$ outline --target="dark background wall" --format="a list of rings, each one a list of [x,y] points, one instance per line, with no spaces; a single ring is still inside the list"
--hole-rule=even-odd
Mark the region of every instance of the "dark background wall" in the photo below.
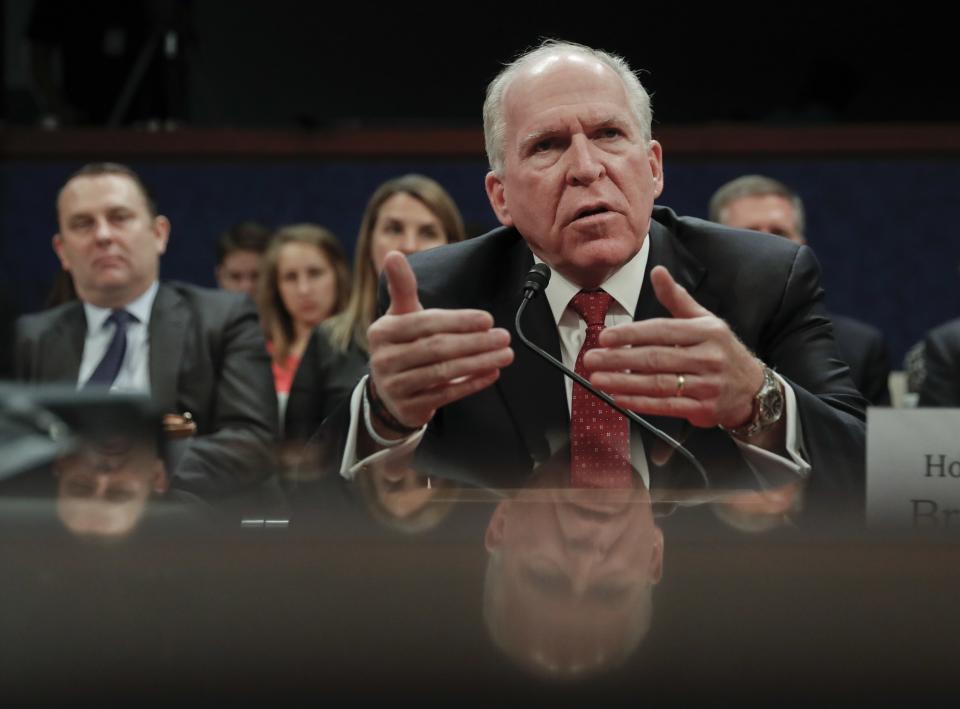
[[[809,239],[822,264],[830,309],[874,323],[887,334],[895,360],[932,325],[960,314],[960,245],[955,226],[960,160],[915,159],[746,160],[670,158],[669,144],[665,146],[667,187],[660,202],[685,215],[705,217],[707,200],[717,185],[745,172],[760,171],[793,184],[807,198]],[[447,186],[475,234],[497,225],[481,186],[486,164],[480,161],[400,161],[352,162],[313,160],[233,160],[182,162],[136,160],[132,163],[155,188],[162,211],[173,220],[172,240],[163,264],[164,277],[212,285],[215,237],[234,221],[251,217],[272,225],[301,221],[315,221],[331,227],[351,252],[366,198],[385,179],[411,170],[426,173]],[[2,259],[27,308],[39,308],[58,266],[49,241],[56,228],[51,204],[64,178],[80,162],[12,161],[0,166],[3,206],[0,225],[5,236]]]
[[[936,122],[940,135],[960,135],[960,113],[949,21],[920,8],[884,10],[865,2],[833,7],[813,3],[759,11],[740,6],[734,9],[584,8],[582,12],[525,13],[516,7],[391,8],[357,2],[346,8],[287,0],[154,0],[146,2],[48,2],[45,31],[30,22],[41,0],[0,0],[4,88],[0,132],[0,251],[7,280],[26,310],[39,309],[57,266],[48,242],[55,228],[52,206],[55,193],[70,170],[91,159],[118,159],[132,164],[152,183],[175,228],[163,269],[166,277],[211,284],[216,235],[236,220],[255,218],[272,225],[315,220],[331,227],[351,250],[367,195],[383,180],[409,170],[430,174],[449,188],[475,233],[496,225],[481,188],[485,166],[479,146],[439,159],[435,150],[397,156],[388,144],[356,156],[341,152],[271,155],[261,147],[247,154],[242,139],[228,155],[196,149],[193,153],[125,150],[106,137],[99,151],[71,149],[70,130],[102,132],[111,121],[115,136],[159,128],[170,133],[237,128],[323,138],[344,129],[478,129],[484,87],[502,63],[541,36],[560,36],[625,54],[654,95],[655,135],[667,128],[734,124],[751,127],[910,125],[914,133]],[[667,188],[661,202],[686,215],[705,216],[708,197],[721,182],[748,171],[768,173],[793,185],[807,201],[810,242],[822,261],[830,308],[872,322],[887,332],[895,362],[930,326],[960,314],[960,246],[954,235],[960,179],[960,150],[940,150],[859,152],[798,150],[787,137],[782,148],[757,153],[738,143],[681,149],[665,140]],[[70,81],[88,110],[59,115],[58,132],[38,129],[47,114],[31,57],[38,44],[48,48],[60,82]],[[143,80],[131,81],[140,54],[145,58]],[[95,57],[112,40],[114,55]]]
[[[478,124],[484,87],[503,63],[542,37],[560,37],[624,54],[655,96],[656,116],[664,124],[740,121],[787,123],[946,120],[960,119],[960,105],[954,89],[955,44],[949,10],[865,2],[697,5],[665,3],[560,10],[536,4],[418,6],[363,2],[342,4],[275,0],[0,0],[5,28],[4,73],[7,121],[19,124],[35,121],[40,110],[31,51],[51,48],[63,81],[85,86],[79,101],[101,100],[100,113],[109,114],[143,49],[149,60],[142,81],[133,84],[146,89],[119,120],[126,123],[164,112],[192,125],[322,128],[334,124]],[[165,41],[150,45],[155,34]]]

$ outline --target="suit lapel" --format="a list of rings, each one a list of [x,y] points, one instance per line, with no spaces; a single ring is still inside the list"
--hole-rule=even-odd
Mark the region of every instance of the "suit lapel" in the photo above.
[[[190,316],[189,310],[183,300],[177,292],[169,287],[161,284],[152,309],[149,328],[149,365],[151,389],[152,396],[164,412],[173,412],[177,410],[177,398],[180,364],[183,358],[183,349],[188,329]]]
[[[672,316],[657,300],[650,284],[649,275],[651,270],[658,265],[664,266],[676,281],[688,291],[707,309],[713,310],[712,303],[702,301],[706,294],[697,292],[707,273],[706,268],[694,257],[689,252],[667,228],[656,220],[652,220],[649,237],[651,241],[650,250],[645,272],[643,285],[635,314],[635,320]]]
[[[77,383],[86,335],[86,318],[82,303],[78,301],[68,308],[58,320],[45,339],[45,343],[40,354],[42,361],[42,380]]]
[[[519,237],[508,260],[506,283],[516,284],[515,288],[500,289],[495,295],[491,310],[497,325],[509,329],[515,361],[502,371],[497,388],[536,465],[542,463],[567,444],[569,424],[564,386],[563,375],[522,343],[515,330],[515,313],[521,301],[520,291],[526,273],[533,264],[533,257],[525,242]],[[546,298],[542,294],[528,305],[521,323],[524,334],[533,342],[556,358],[560,358],[559,336]]]
[[[672,317],[668,310],[657,300],[650,281],[650,271],[658,265],[666,267],[673,278],[707,308],[711,309],[710,304],[700,301],[703,295],[697,291],[706,274],[706,268],[688,252],[666,226],[653,219],[651,223],[649,235],[650,241],[650,251],[645,271],[643,284],[634,317],[636,321],[657,318],[668,318]],[[671,417],[642,415],[644,419],[677,440],[684,436],[684,431],[689,425],[685,420]],[[642,431],[646,450],[650,451],[652,445],[662,445],[646,431]]]

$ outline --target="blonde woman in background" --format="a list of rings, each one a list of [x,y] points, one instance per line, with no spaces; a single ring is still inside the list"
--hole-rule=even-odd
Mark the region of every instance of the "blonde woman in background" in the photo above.
[[[343,310],[349,297],[350,277],[343,248],[330,231],[316,224],[297,224],[280,228],[274,235],[264,256],[259,282],[258,299],[262,323],[271,355],[275,385],[280,405],[281,423],[290,388],[313,330],[316,326]]]
[[[395,249],[407,255],[464,239],[465,231],[461,215],[453,200],[439,183],[423,175],[409,174],[389,180],[378,187],[369,200],[362,219],[354,257],[353,289],[344,311],[317,328],[311,336],[303,362],[292,385],[286,420],[288,436],[308,439],[319,425],[350,393],[367,368],[368,356],[367,329],[377,316],[377,292],[379,277],[386,254]]]

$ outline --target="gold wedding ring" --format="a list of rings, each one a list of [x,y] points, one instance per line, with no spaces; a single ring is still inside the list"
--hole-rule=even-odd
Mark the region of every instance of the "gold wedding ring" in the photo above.
[[[682,397],[683,395],[685,384],[685,378],[683,374],[677,374],[676,390],[675,395],[677,397]]]

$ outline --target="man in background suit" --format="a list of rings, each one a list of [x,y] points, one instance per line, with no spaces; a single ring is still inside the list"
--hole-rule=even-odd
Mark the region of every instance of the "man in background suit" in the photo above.
[[[710,201],[709,220],[736,228],[758,231],[786,238],[798,244],[805,244],[805,211],[799,195],[783,183],[768,177],[759,175],[746,175],[726,183],[716,191]],[[850,367],[851,377],[858,389],[872,405],[888,406],[890,402],[888,383],[890,369],[887,350],[882,333],[873,326],[845,316],[829,313],[841,359]]]
[[[924,341],[923,358],[925,372],[922,384],[920,388],[918,405],[925,407],[937,406],[946,407],[960,407],[960,318],[939,325],[928,332]]]
[[[384,262],[390,308],[369,328],[371,375],[353,391],[349,429],[334,415],[320,433],[346,430],[341,475],[385,457],[414,453],[417,464],[434,457],[489,466],[490,471],[531,470],[569,449],[568,460],[577,468],[577,441],[585,440],[608,461],[638,458],[623,450],[625,418],[613,422],[597,408],[604,425],[584,431],[577,410],[582,397],[554,370],[525,350],[510,347],[520,286],[535,257],[554,269],[549,287],[530,309],[528,335],[569,364],[584,368],[593,383],[636,412],[699,428],[756,461],[761,459],[805,477],[812,465],[819,481],[838,471],[845,489],[857,488],[863,467],[863,404],[842,368],[830,363],[833,345],[828,321],[822,316],[816,263],[808,249],[681,218],[652,204],[663,188],[662,150],[650,136],[649,97],[621,58],[578,45],[548,42],[509,65],[489,86],[483,117],[491,170],[486,179],[487,195],[504,228],[465,242],[406,258],[393,252]],[[597,335],[591,335],[577,302],[584,293],[589,301],[606,300]],[[588,348],[586,336],[595,337],[597,347]],[[613,486],[632,485],[621,476]]]
[[[68,180],[57,198],[58,230],[52,244],[64,269],[72,275],[79,299],[50,310],[22,317],[17,323],[15,362],[17,379],[30,382],[58,382],[148,393],[171,420],[171,427],[192,435],[174,441],[171,486],[208,497],[219,497],[247,488],[271,475],[277,412],[269,361],[253,304],[243,296],[158,280],[160,258],[166,248],[171,223],[158,212],[149,191],[130,167],[104,162],[85,166]]]

